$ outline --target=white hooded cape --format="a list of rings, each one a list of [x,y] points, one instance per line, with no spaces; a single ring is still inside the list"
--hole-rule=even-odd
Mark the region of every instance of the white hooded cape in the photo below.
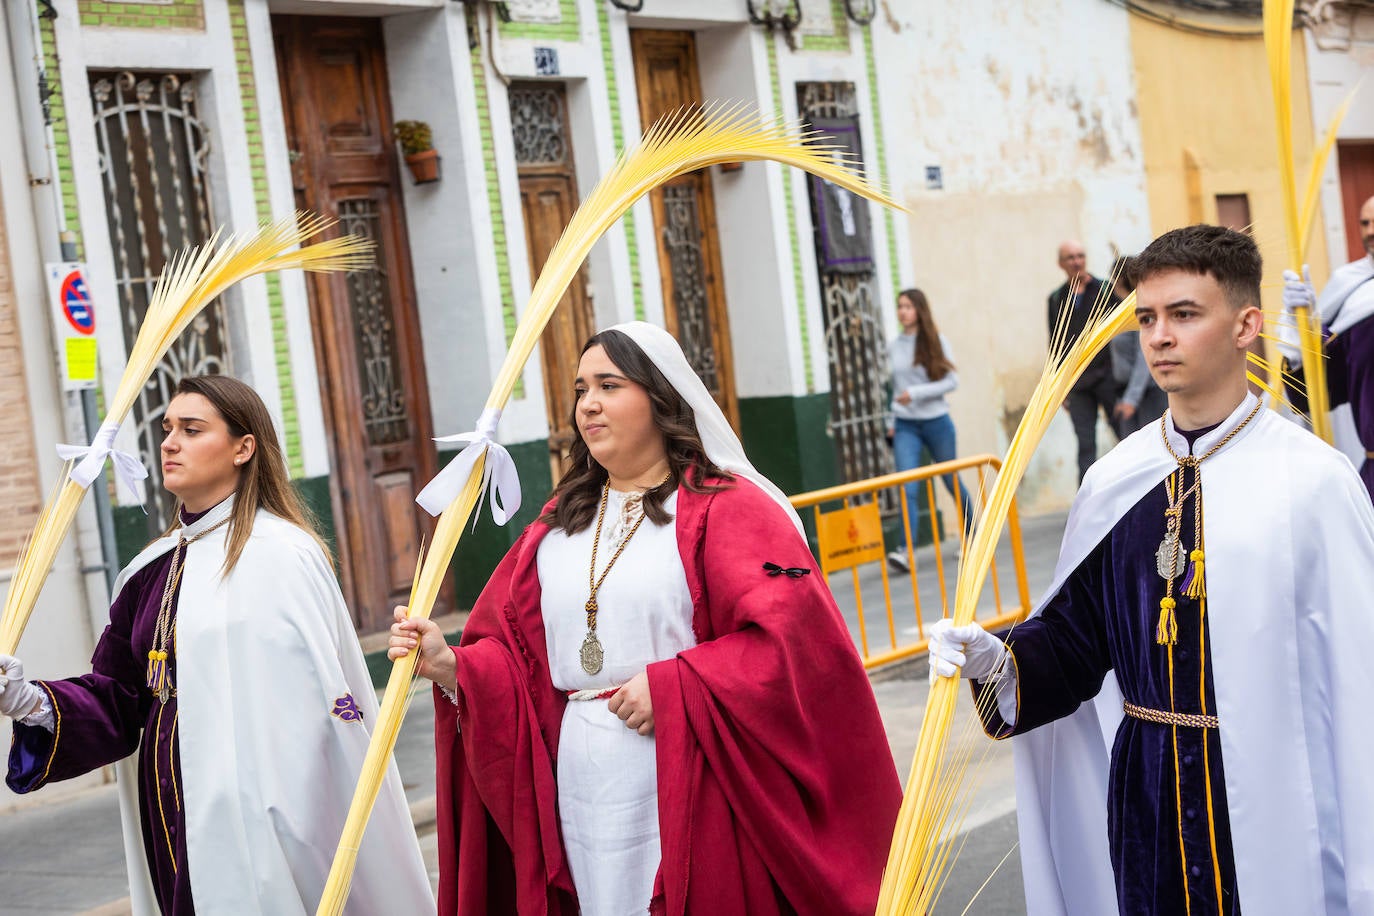
[[[1342,266],[1334,272],[1318,301],[1318,310],[1323,322],[1333,334],[1339,334],[1374,314],[1374,256],[1367,256]]]
[[[260,509],[249,539],[231,575],[221,579],[228,525],[187,546],[176,617],[176,658],[179,754],[193,899],[198,916],[311,916],[319,903],[367,748],[378,705],[356,636],[332,570],[318,544],[303,529]],[[354,916],[432,913],[435,905],[399,776],[393,762],[366,830],[345,912]],[[158,909],[150,882],[140,826],[136,767],[130,758],[118,765],[121,810],[134,916],[156,916]],[[163,537],[146,548],[122,572],[114,587],[116,596],[131,575],[175,546],[175,537]],[[229,515],[232,497],[183,530],[189,537]],[[363,718],[350,721],[332,714],[336,701],[350,694]]]
[[[1265,409],[1236,437],[1202,466],[1208,626],[1239,898],[1246,914],[1374,914],[1374,733],[1367,726],[1368,698],[1374,694],[1374,667],[1366,657],[1374,641],[1374,508],[1345,456]],[[1109,675],[1099,696],[1070,716],[1014,739],[1022,871],[1029,914],[1099,915],[1116,911],[1116,899],[1107,846],[1106,800],[1109,753],[1122,713],[1117,681]],[[1037,614],[1122,516],[1175,468],[1154,423],[1131,436],[1091,468],[1071,511],[1054,579]],[[1256,401],[1250,395],[1217,430],[1199,439],[1194,452],[1204,453],[1247,415]],[[1166,417],[1173,449],[1186,455],[1188,446]]]
[[[1356,324],[1374,315],[1374,257],[1368,256],[1346,264],[1335,271],[1318,300],[1318,310],[1323,322],[1333,335],[1343,334]],[[1366,445],[1362,442],[1356,429],[1351,406],[1347,403],[1332,409],[1330,413],[1335,446],[1345,454],[1358,469],[1366,459]]]

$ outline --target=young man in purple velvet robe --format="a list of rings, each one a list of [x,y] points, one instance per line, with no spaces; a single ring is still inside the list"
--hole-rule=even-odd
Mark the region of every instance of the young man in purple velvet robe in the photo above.
[[[138,754],[137,773],[130,774],[142,839],[127,833],[134,914],[304,916],[315,909],[366,748],[375,696],[328,558],[289,480],[271,416],[252,388],[225,376],[183,378],[164,415],[161,451],[165,487],[178,498],[178,525],[140,554],[119,576],[108,625],[94,651],[91,673],[64,680],[27,681],[19,660],[0,654],[0,714],[15,719],[6,783],[23,794]],[[433,911],[433,899],[399,781],[393,770],[366,841],[349,914]]]
[[[1292,271],[1285,271],[1284,304],[1286,321],[1280,325],[1279,346],[1285,360],[1285,370],[1301,382],[1303,378],[1301,354],[1292,314],[1295,307],[1315,308],[1327,336],[1325,347],[1329,402],[1335,422],[1338,409],[1348,405],[1354,426],[1349,442],[1341,441],[1338,430],[1338,444],[1357,467],[1372,499],[1374,499],[1374,197],[1370,197],[1360,208],[1359,228],[1366,255],[1336,270],[1318,299],[1304,268],[1304,279]],[[1298,385],[1290,387],[1289,398],[1297,409],[1307,411],[1306,392]]]
[[[995,739],[1017,735],[1018,817],[1028,906],[1031,912],[1202,914],[1272,913],[1367,912],[1374,902],[1374,791],[1362,775],[1371,746],[1361,705],[1374,689],[1370,666],[1359,656],[1374,637],[1367,597],[1374,592],[1374,515],[1348,462],[1314,437],[1266,409],[1246,388],[1246,351],[1259,333],[1260,255],[1249,236],[1219,227],[1195,226],[1164,234],[1134,264],[1141,347],[1171,407],[1161,421],[1137,432],[1091,468],[1071,512],[1054,584],[1036,613],[1001,640],[975,624],[956,628],[944,620],[930,630],[932,674],[972,678],[986,731]]]

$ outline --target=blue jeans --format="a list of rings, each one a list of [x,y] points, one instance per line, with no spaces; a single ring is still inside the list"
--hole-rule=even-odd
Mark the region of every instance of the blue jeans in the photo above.
[[[894,458],[897,471],[909,470],[922,466],[922,450],[928,451],[935,463],[956,459],[956,430],[949,413],[935,418],[923,420],[894,418]],[[943,484],[951,496],[955,496],[959,503],[965,536],[971,533],[975,521],[974,506],[969,492],[955,473],[942,476]],[[920,491],[924,488],[923,481],[905,484],[908,514],[913,540],[918,529]]]

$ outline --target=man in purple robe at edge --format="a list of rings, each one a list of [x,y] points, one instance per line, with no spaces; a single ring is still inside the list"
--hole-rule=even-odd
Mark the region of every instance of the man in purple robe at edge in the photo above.
[[[1035,614],[1001,638],[971,625],[938,624],[930,630],[931,675],[971,678],[986,732],[996,739],[1015,735],[1019,832],[1028,911],[1034,914],[1261,914],[1374,913],[1374,781],[1367,776],[1373,745],[1365,708],[1374,686],[1366,649],[1374,642],[1374,510],[1348,460],[1316,437],[1263,406],[1246,388],[1246,351],[1260,331],[1260,254],[1249,236],[1211,225],[1167,232],[1145,249],[1134,266],[1141,347],[1171,406],[1163,418],[1129,437],[1090,469],[1070,514],[1054,582]]]
[[[6,783],[23,794],[138,754],[137,772],[121,769],[119,776],[134,916],[309,916],[318,904],[366,750],[377,704],[365,663],[325,550],[290,482],[270,413],[252,388],[225,375],[184,377],[164,414],[161,450],[165,486],[177,499],[178,524],[129,563],[116,582],[109,623],[96,646],[90,674],[63,680],[26,680],[20,660],[0,654],[0,714],[14,719]],[[392,767],[363,842],[346,914],[433,912],[433,898],[398,774]]]
[[[1324,330],[1328,392],[1337,444],[1357,467],[1370,495],[1374,500],[1374,196],[1367,199],[1359,211],[1360,235],[1367,255],[1336,270],[1318,299],[1313,289],[1306,265],[1301,279],[1294,271],[1285,271],[1284,301],[1285,321],[1279,326],[1279,347],[1285,359],[1285,371],[1302,381],[1302,363],[1296,327],[1291,316],[1295,307],[1315,308]],[[1308,408],[1306,393],[1300,386],[1289,386],[1288,398],[1295,408],[1305,412]],[[1350,410],[1349,420],[1342,417],[1345,406]]]

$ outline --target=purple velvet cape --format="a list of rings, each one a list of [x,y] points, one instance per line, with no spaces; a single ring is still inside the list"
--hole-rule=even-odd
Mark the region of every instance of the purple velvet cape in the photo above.
[[[983,717],[988,734],[1001,738],[1022,733],[1069,714],[1097,694],[1108,671],[1114,671],[1127,701],[1143,707],[1196,714],[1216,712],[1204,602],[1186,597],[1176,579],[1178,637],[1172,650],[1155,642],[1155,630],[1166,583],[1156,572],[1155,550],[1164,536],[1167,495],[1163,482],[1136,504],[1077,568],[1040,615],[1015,626],[1009,637],[1018,676],[1018,721],[1009,728],[993,706]],[[1109,765],[1108,842],[1121,914],[1240,913],[1218,730],[1165,726],[1125,717],[1117,733]],[[1185,550],[1194,544],[1192,500],[1182,518],[1181,537]]]
[[[158,702],[146,685],[147,654],[152,647],[158,610],[172,560],[170,550],[131,576],[110,608],[110,620],[95,649],[90,674],[65,680],[36,682],[48,693],[56,713],[56,732],[15,722],[6,783],[16,793],[32,792],[53,781],[75,777],[115,762],[138,750],[140,817],[149,870],[161,912],[170,916],[191,916],[194,912],[188,866],[177,735],[177,699],[173,695],[165,705]],[[169,670],[174,684],[176,675],[174,651],[169,650]],[[193,523],[201,514],[183,513],[183,523]],[[181,583],[173,596],[174,610]]]

